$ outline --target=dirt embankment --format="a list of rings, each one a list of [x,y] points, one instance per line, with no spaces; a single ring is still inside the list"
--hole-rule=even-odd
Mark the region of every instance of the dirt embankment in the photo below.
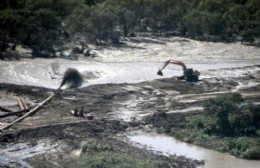
[[[18,143],[28,143],[32,146],[38,143],[39,140],[50,139],[53,144],[59,142],[60,148],[53,153],[46,152],[45,154],[35,156],[27,159],[31,166],[36,167],[55,167],[55,165],[65,166],[74,158],[71,151],[81,149],[81,144],[86,138],[91,137],[98,139],[101,143],[112,146],[119,151],[138,157],[146,159],[155,159],[169,162],[176,167],[194,167],[202,162],[189,160],[183,157],[173,156],[169,158],[165,156],[155,154],[149,151],[136,148],[114,138],[117,133],[127,132],[127,129],[134,128],[142,128],[140,121],[127,122],[113,119],[115,117],[108,115],[114,109],[120,106],[122,102],[130,101],[133,97],[145,98],[149,94],[156,95],[152,89],[147,86],[149,82],[132,85],[126,84],[115,85],[117,84],[98,85],[77,89],[65,90],[57,94],[51,101],[35,114],[9,129],[3,132],[1,139],[1,148]],[[0,84],[0,91],[9,93],[18,96],[24,97],[36,103],[41,101],[48,96],[49,92],[56,92],[56,91],[44,88],[6,84]],[[96,119],[92,121],[82,118],[71,116],[70,110],[84,105],[84,114],[93,113]],[[138,108],[147,109],[152,108],[151,104],[146,103],[142,105],[138,104]],[[14,165],[10,164],[8,166],[12,167]],[[171,81],[176,79],[168,79]],[[15,166],[19,166],[18,162]],[[163,103],[162,100],[159,104]]]
[[[42,167],[56,167],[53,165],[65,166],[72,158],[72,151],[80,149],[82,141],[89,137],[93,137],[99,140],[101,143],[110,145],[122,152],[148,159],[157,159],[167,161],[172,163],[173,167],[194,167],[200,162],[174,156],[169,157],[158,155],[148,151],[136,148],[114,138],[116,134],[126,132],[130,129],[145,129],[145,125],[149,125],[153,124],[157,127],[161,127],[168,131],[174,127],[182,127],[181,122],[188,113],[176,113],[179,110],[183,110],[191,108],[191,111],[196,112],[196,107],[200,107],[205,99],[234,91],[238,91],[246,95],[245,98],[249,101],[259,101],[259,95],[253,94],[255,90],[259,90],[259,84],[247,89],[236,89],[244,79],[234,77],[229,79],[219,78],[204,79],[196,83],[189,83],[175,79],[177,78],[161,79],[134,84],[112,84],[92,85],[88,87],[75,89],[70,89],[59,92],[49,89],[37,87],[6,84],[0,84],[0,92],[4,92],[23,97],[37,103],[48,97],[49,92],[56,92],[55,97],[35,114],[29,117],[20,123],[3,132],[0,139],[1,148],[12,144],[24,142],[34,144],[43,139],[50,139],[52,143],[60,142],[60,148],[53,153],[47,153],[29,158],[30,165],[42,165]],[[84,118],[72,116],[70,111],[84,106],[84,115],[93,114],[95,119],[91,120]],[[151,115],[149,119],[143,120],[139,119],[144,115]],[[257,77],[245,79],[255,82]],[[174,115],[168,115],[165,113],[174,113]],[[128,111],[121,116],[123,111]],[[1,120],[1,124],[5,124]]]

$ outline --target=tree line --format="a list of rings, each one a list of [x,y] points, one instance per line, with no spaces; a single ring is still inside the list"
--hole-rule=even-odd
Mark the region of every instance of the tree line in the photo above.
[[[236,40],[245,41],[252,43],[260,36],[260,0],[201,0],[197,1],[191,0],[95,0],[19,0],[15,1],[11,0],[1,0],[0,11],[0,41],[3,43],[11,43],[27,45],[33,50],[34,55],[45,56],[44,52],[54,53],[53,45],[61,36],[72,37],[78,35],[84,36],[87,41],[91,42],[102,41],[118,43],[121,36],[125,37],[134,36],[138,33],[143,32],[148,32],[159,36],[174,35],[202,40],[224,41],[231,42]],[[3,44],[0,50],[4,50]]]

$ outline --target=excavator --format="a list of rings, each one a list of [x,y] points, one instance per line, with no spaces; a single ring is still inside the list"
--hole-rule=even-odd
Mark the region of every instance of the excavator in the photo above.
[[[181,66],[183,70],[183,75],[178,77],[176,77],[180,80],[184,80],[188,82],[197,82],[199,78],[200,74],[201,73],[197,70],[193,70],[192,68],[187,68],[185,64],[183,62],[170,59],[171,60],[167,60],[163,65],[162,68],[159,69],[157,73],[158,75],[163,76],[163,73],[162,72],[165,67],[169,64],[175,64]]]

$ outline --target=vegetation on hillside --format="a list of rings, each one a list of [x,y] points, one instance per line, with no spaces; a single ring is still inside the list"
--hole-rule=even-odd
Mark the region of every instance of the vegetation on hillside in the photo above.
[[[6,48],[2,43],[10,43],[27,45],[33,49],[34,55],[41,56],[47,56],[54,54],[53,47],[54,42],[58,40],[61,36],[71,37],[79,34],[87,40],[92,42],[101,41],[109,41],[113,43],[118,43],[121,36],[133,36],[139,32],[149,32],[158,35],[175,35],[204,40],[225,41],[230,41],[239,40],[253,43],[260,35],[260,0],[203,0],[199,1],[187,0],[93,0],[19,0],[15,1],[11,0],[2,0],[0,8],[0,33],[1,49],[3,52]]]

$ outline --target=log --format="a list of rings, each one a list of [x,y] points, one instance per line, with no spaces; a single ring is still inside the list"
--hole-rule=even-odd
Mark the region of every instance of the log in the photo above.
[[[21,98],[19,98],[18,100],[17,98],[18,105],[20,109],[21,110],[25,110],[22,103]]]
[[[17,119],[9,124],[0,129],[0,133],[1,132],[4,130],[9,128],[13,125],[21,121],[26,118],[41,107],[41,106],[51,99],[54,95],[53,93],[52,95],[51,95],[46,99],[39,104],[34,108],[21,117]]]
[[[26,99],[21,98],[21,101],[23,106],[26,112],[28,109],[29,109],[25,100]]]

